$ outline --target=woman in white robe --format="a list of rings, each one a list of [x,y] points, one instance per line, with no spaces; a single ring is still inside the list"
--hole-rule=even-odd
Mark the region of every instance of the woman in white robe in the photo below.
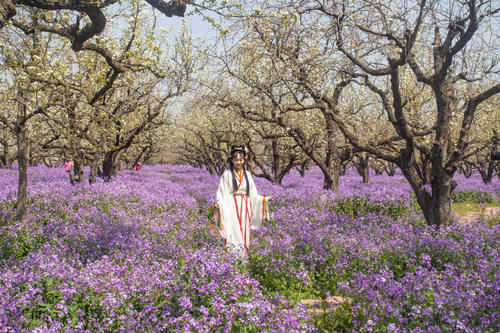
[[[214,215],[217,230],[224,241],[226,246],[236,251],[241,256],[249,255],[249,246],[251,238],[251,230],[260,228],[264,221],[268,221],[269,217],[268,202],[274,200],[274,196],[262,196],[258,194],[256,187],[251,174],[244,168],[244,164],[246,156],[245,148],[240,146],[237,147],[233,146],[231,151],[230,162],[230,169],[225,171],[222,176],[218,187]]]

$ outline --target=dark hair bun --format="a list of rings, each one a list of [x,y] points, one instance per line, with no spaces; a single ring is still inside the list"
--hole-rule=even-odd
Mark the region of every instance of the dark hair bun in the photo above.
[[[232,146],[231,147],[231,156],[238,152],[240,152],[246,155],[246,150],[245,146],[241,145],[234,145]]]

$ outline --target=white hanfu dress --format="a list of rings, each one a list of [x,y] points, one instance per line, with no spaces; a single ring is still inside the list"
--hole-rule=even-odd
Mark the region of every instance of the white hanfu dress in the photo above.
[[[217,192],[217,201],[219,208],[214,209],[214,218],[218,230],[227,247],[236,251],[241,256],[249,255],[249,247],[251,236],[251,229],[256,229],[260,228],[263,222],[269,220],[268,201],[266,197],[259,195],[252,177],[250,173],[245,170],[247,174],[248,184],[242,170],[239,174],[233,170],[226,170],[223,174],[220,181]],[[233,171],[235,174],[237,185],[237,189],[233,189]],[[249,194],[247,197],[247,186],[249,186]]]

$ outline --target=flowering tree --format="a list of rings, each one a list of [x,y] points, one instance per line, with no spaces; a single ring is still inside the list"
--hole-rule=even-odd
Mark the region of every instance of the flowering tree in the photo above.
[[[112,39],[105,33],[99,42],[113,51],[125,66],[126,70],[119,72],[109,68],[100,56],[92,53],[74,53],[74,58],[67,65],[77,69],[72,71],[63,70],[49,75],[48,82],[56,88],[64,90],[64,100],[59,106],[65,110],[57,116],[49,118],[58,128],[60,133],[66,133],[58,141],[70,154],[75,161],[75,166],[90,163],[93,171],[98,168],[97,164],[102,162],[103,177],[110,178],[118,172],[123,156],[132,145],[137,144],[141,134],[146,131],[154,131],[168,122],[167,107],[171,99],[180,95],[186,90],[189,77],[196,62],[192,54],[190,37],[186,28],[173,44],[168,39],[169,35],[158,31],[139,5],[122,10],[120,17],[127,18],[128,26],[122,29],[121,39]],[[162,49],[161,44],[167,49]]]
[[[400,167],[413,189],[427,222],[437,227],[449,225],[451,213],[450,196],[456,185],[453,176],[460,162],[476,150],[479,136],[474,134],[485,114],[494,112],[487,100],[500,92],[497,55],[499,46],[494,24],[500,9],[490,1],[469,0],[457,3],[418,1],[349,1],[329,2],[307,1],[261,1],[260,7],[244,8],[239,24],[221,32],[238,42],[233,49],[228,47],[224,64],[228,72],[256,96],[266,98],[279,107],[279,116],[274,119],[263,112],[247,112],[247,117],[255,121],[273,121],[284,128],[325,173],[325,187],[336,188],[332,184],[344,154],[353,151],[363,151]],[[286,121],[290,114],[310,112],[306,120],[317,129],[325,127],[325,152],[319,154],[308,147],[311,141],[304,130],[304,123]],[[345,150],[337,146],[345,137],[354,148]],[[314,122],[312,114],[320,115],[322,122]],[[380,124],[374,127],[376,131],[370,130],[370,122]]]
[[[315,82],[322,82],[333,90],[337,99],[348,86],[351,78],[345,77],[334,80],[328,76],[323,76],[324,72],[318,65],[320,52],[315,41],[315,36],[307,25],[298,24],[297,17],[285,11],[268,14],[256,10],[241,16],[230,28],[223,30],[224,42],[230,45],[223,49],[217,58],[226,75],[226,89],[217,89],[213,92],[219,100],[221,107],[231,107],[244,118],[255,124],[266,123],[274,129],[275,134],[283,135],[294,141],[294,145],[324,173],[324,188],[337,191],[342,164],[351,158],[353,147],[346,141],[330,113],[332,109],[322,108],[312,99],[310,94],[301,84],[300,80],[307,72]],[[298,166],[305,159],[296,160]],[[235,39],[236,43],[230,44]]]
[[[248,165],[253,174],[258,177],[264,178],[274,183],[280,183],[285,175],[294,167],[304,162],[305,156],[297,145],[280,126],[265,122],[255,122],[242,115],[246,110],[270,107],[265,103],[254,99],[250,101],[246,90],[238,86],[231,87],[229,77],[223,72],[218,72],[219,68],[215,66],[217,73],[207,70],[198,76],[199,87],[194,98],[190,98],[188,103],[179,115],[182,138],[176,140],[182,144],[178,145],[179,159],[191,165],[205,167],[212,173],[222,174],[227,166],[227,160],[231,145],[236,144],[244,144],[248,149]]]
[[[352,144],[356,147],[398,165],[413,188],[419,204],[428,223],[437,227],[449,225],[451,215],[450,196],[456,185],[453,176],[460,162],[467,154],[467,149],[472,141],[471,130],[481,111],[480,106],[491,97],[500,92],[497,55],[499,45],[495,30],[492,26],[500,9],[490,1],[468,0],[450,5],[446,2],[425,1],[385,1],[333,2],[327,5],[321,5],[314,1],[297,3],[296,11],[305,14],[313,12],[319,15],[318,20],[329,25],[330,29],[326,34],[352,65],[349,74],[354,78],[362,78],[365,87],[376,94],[380,107],[386,114],[388,123],[395,131],[394,138],[382,137],[372,142],[359,137],[347,120],[334,113],[335,121]],[[431,115],[426,122],[414,123],[411,118],[411,101],[416,96],[416,90],[407,90],[412,86],[432,97],[418,112],[427,112]],[[419,154],[429,155],[431,166],[431,190],[427,189],[416,159]],[[388,140],[398,143],[399,150],[390,153],[379,148],[379,143]],[[327,105],[332,103],[328,97],[317,95],[317,99]],[[418,138],[427,137],[427,144]],[[408,70],[412,75],[403,76]]]
[[[195,98],[190,100],[176,119],[176,125],[179,129],[175,136],[174,143],[177,156],[176,160],[196,167],[205,168],[212,174],[222,175],[227,167],[227,161],[231,148],[235,143],[242,144],[242,137],[248,135],[248,124],[244,124],[241,120],[228,110],[218,110],[203,94]]]
[[[276,106],[269,103],[264,99],[249,95],[248,88],[238,84],[232,85],[230,75],[222,83],[209,85],[211,89],[205,99],[215,106],[215,112],[230,114],[234,121],[245,128],[239,133],[235,133],[237,140],[249,148],[249,166],[256,177],[264,178],[274,183],[281,184],[283,177],[293,168],[302,164],[308,159],[298,144],[288,135],[287,130],[274,122],[261,119],[251,115],[260,114],[268,114],[273,120],[278,111]]]
[[[261,122],[250,123],[252,129],[256,134],[258,140],[258,144],[247,143],[251,153],[250,156],[251,164],[254,165],[253,172],[255,176],[267,179],[273,183],[281,184],[284,176],[288,174],[291,169],[302,165],[309,160],[300,147],[281,127],[271,123]]]
[[[78,152],[75,156],[79,162],[85,157],[79,141],[88,129],[85,125],[81,129],[75,112],[82,108],[82,97],[88,108],[98,109],[102,113],[107,106],[118,112],[130,115],[130,110],[144,109],[147,116],[141,121],[137,119],[133,129],[125,135],[123,131],[123,120],[117,120],[117,115],[111,112],[112,123],[120,128],[119,141],[117,136],[114,137],[114,146],[109,156],[105,155],[105,171],[111,176],[114,172],[118,155],[131,145],[135,137],[145,128],[151,125],[154,119],[163,112],[164,105],[168,99],[182,93],[184,81],[181,77],[186,75],[189,71],[190,60],[178,62],[174,55],[173,61],[184,67],[181,71],[173,71],[174,75],[180,74],[166,91],[166,95],[153,101],[150,97],[160,84],[172,77],[161,72],[155,72],[154,64],[135,57],[130,53],[134,39],[139,37],[133,32],[119,54],[114,47],[113,42],[98,36],[103,33],[106,22],[106,15],[110,13],[109,6],[117,1],[98,2],[92,1],[8,1],[0,4],[0,27],[7,37],[12,39],[5,51],[6,64],[13,70],[22,71],[21,76],[17,72],[8,77],[23,85],[13,85],[18,96],[12,101],[16,103],[17,116],[15,122],[10,121],[11,114],[3,115],[2,122],[10,127],[17,137],[17,157],[19,164],[18,219],[23,220],[25,213],[24,205],[26,198],[28,141],[27,134],[28,120],[40,114],[53,121],[58,119],[54,115],[61,108],[65,110],[70,124],[67,146]],[[82,85],[69,82],[72,75],[78,76],[81,83],[85,73],[74,73],[72,65],[62,66],[51,43],[40,44],[43,38],[48,41],[57,38],[53,36],[59,36],[68,42],[73,51],[86,51],[99,56],[107,68],[99,67],[101,78],[94,77]],[[125,73],[129,73],[129,79],[132,71],[147,71],[157,78],[134,92],[143,97],[128,95],[135,103],[135,107],[124,105],[119,107],[106,104],[106,97],[117,93],[116,85],[121,81],[123,85]],[[185,3],[177,1],[168,4],[162,1],[149,1],[153,6],[168,16],[185,14]],[[27,41],[33,41],[27,53],[31,55],[26,62],[21,55],[27,52],[12,46],[19,44],[27,45]],[[75,168],[79,170],[78,175],[83,176],[83,163],[76,163]],[[91,94],[86,95],[85,88],[91,86],[93,81],[94,85]],[[64,42],[59,40],[57,51],[64,50]],[[64,70],[58,71],[47,71],[52,66]],[[140,44],[144,51],[148,44]],[[17,58],[20,62],[22,66],[15,65]],[[171,68],[167,68],[165,73],[170,73]],[[34,96],[33,87],[38,90]],[[13,57],[12,50],[18,51]],[[62,137],[57,132],[54,137]],[[159,53],[157,48],[151,52]],[[49,67],[42,68],[41,63]]]
[[[17,217],[20,222],[24,222],[26,209],[27,187],[27,170],[29,162],[29,125],[29,121],[53,107],[52,94],[42,94],[43,86],[34,80],[32,76],[38,69],[45,67],[47,57],[50,53],[45,51],[43,46],[47,41],[36,28],[28,34],[22,29],[18,35],[3,37],[0,49],[0,55],[3,59],[1,76],[6,88],[2,92],[3,105],[8,112],[0,113],[0,122],[13,133],[16,139],[18,167],[19,171],[18,176],[19,184],[17,194]],[[25,16],[37,23],[40,14],[35,11],[30,11]],[[4,144],[4,151],[8,146],[8,140]]]

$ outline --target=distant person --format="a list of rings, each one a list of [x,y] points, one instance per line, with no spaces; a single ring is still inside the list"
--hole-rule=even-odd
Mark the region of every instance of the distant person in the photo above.
[[[72,161],[70,159],[68,162],[67,160],[64,164],[65,169],[67,172],[71,172],[73,169],[74,165]]]
[[[75,179],[73,171],[74,164],[73,163],[70,159],[69,161],[65,161],[64,166],[65,169],[68,174],[70,181],[70,182],[73,186],[75,183]]]
[[[137,164],[135,168],[136,171],[139,171],[141,168],[141,163],[140,162],[138,163]]]
[[[221,178],[218,188],[214,212],[214,216],[217,229],[225,243],[226,247],[236,251],[242,258],[249,254],[249,246],[251,237],[251,227],[256,229],[260,228],[264,221],[269,221],[268,201],[273,201],[275,196],[262,196],[258,194],[256,187],[251,174],[245,168],[246,154],[246,150],[244,146],[232,146],[229,161],[229,169],[224,172]]]

